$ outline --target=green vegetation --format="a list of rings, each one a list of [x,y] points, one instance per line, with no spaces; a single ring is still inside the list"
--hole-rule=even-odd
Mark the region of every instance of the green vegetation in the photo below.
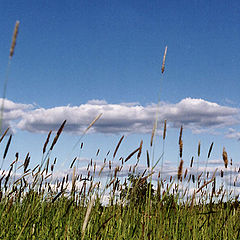
[[[136,171],[142,155],[142,140],[139,147],[127,156],[119,158],[121,164],[116,166],[113,162],[123,138],[123,136],[117,145],[111,160],[104,160],[102,168],[97,170],[95,162],[91,160],[86,168],[86,176],[80,175],[76,166],[77,158],[74,159],[67,174],[61,179],[54,179],[54,169],[57,159],[51,160],[51,153],[64,128],[66,121],[64,121],[57,132],[48,150],[47,149],[51,134],[51,130],[43,147],[43,154],[41,163],[33,168],[29,169],[30,153],[27,154],[24,163],[20,163],[18,152],[16,158],[5,171],[1,169],[0,174],[0,239],[113,239],[206,239],[240,239],[240,209],[238,197],[232,196],[227,186],[216,184],[216,171],[210,175],[207,171],[207,164],[204,172],[197,174],[193,171],[184,173],[182,155],[183,148],[182,133],[183,129],[180,130],[179,143],[179,166],[176,176],[171,176],[169,180],[161,177],[162,172],[164,151],[160,158],[155,162],[150,163],[150,155],[147,151],[147,163],[146,170],[140,173]],[[130,167],[128,177],[124,178],[121,174],[127,161],[136,155],[137,160],[136,164]],[[6,145],[1,167],[7,155],[12,136],[10,136]],[[152,154],[154,149],[153,141],[157,124],[154,124],[150,145]],[[227,152],[223,148],[223,165],[228,168]],[[10,59],[14,50],[19,22],[14,33],[14,43],[11,48]],[[163,150],[166,134],[166,122],[165,120],[163,135]],[[100,114],[88,127],[84,133],[101,117]],[[156,177],[156,168],[161,163],[161,170]],[[0,142],[7,136],[8,128],[2,135]],[[166,52],[165,50],[162,72],[164,73]],[[212,149],[213,143],[209,150],[207,161],[209,159]],[[106,186],[101,185],[103,179],[107,179]],[[105,196],[109,196],[108,202],[102,200]],[[198,158],[200,155],[200,142],[198,148]],[[232,188],[234,190],[237,179],[235,179]],[[224,178],[224,172],[220,171],[221,177]],[[107,175],[103,176],[103,174],[107,167]],[[195,190],[191,192],[193,184]],[[192,161],[189,169],[192,170]],[[3,117],[3,105],[1,114]]]
[[[103,192],[97,184],[93,188],[93,180],[87,185],[87,180],[83,180],[84,184],[80,190],[76,190],[76,185],[78,176],[73,177],[72,191],[67,191],[68,180],[63,179],[52,187],[47,180],[43,173],[38,172],[34,177],[38,176],[40,179],[34,182],[27,182],[25,177],[19,177],[20,180],[10,184],[5,184],[6,188],[1,190],[0,214],[1,218],[0,225],[0,239],[115,239],[239,239],[240,235],[240,211],[239,202],[235,200],[224,202],[220,197],[218,202],[201,202],[197,205],[195,196],[189,196],[189,200],[179,201],[180,195],[181,194],[178,190],[178,183],[168,186],[162,182],[158,181],[158,188],[154,191],[150,182],[147,177],[130,175],[127,182],[120,185],[118,177],[114,182],[111,178],[112,185],[109,187],[111,197],[107,205],[101,204],[101,196]],[[2,184],[6,179],[6,175],[2,174]],[[117,198],[117,191],[121,191],[120,198]],[[175,194],[170,193],[170,188],[174,189]],[[27,174],[31,170],[26,170],[23,176]],[[217,195],[212,189],[212,195]],[[86,226],[83,230],[84,221]]]

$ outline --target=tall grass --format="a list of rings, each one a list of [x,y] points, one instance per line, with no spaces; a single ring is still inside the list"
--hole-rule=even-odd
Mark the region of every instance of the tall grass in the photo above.
[[[207,166],[213,147],[212,143],[208,153],[204,172],[198,173],[199,169],[193,166],[193,156],[188,169],[182,158],[183,148],[183,127],[180,128],[179,143],[179,166],[176,166],[176,173],[167,179],[165,175],[163,166],[164,146],[160,157],[155,160],[153,151],[146,149],[146,158],[143,154],[143,143],[141,139],[139,147],[123,156],[119,155],[119,149],[125,136],[121,137],[113,151],[113,155],[107,154],[101,165],[91,159],[86,167],[85,174],[78,171],[79,156],[74,158],[64,176],[59,178],[54,173],[57,158],[52,158],[51,153],[58,141],[67,123],[67,119],[60,126],[51,143],[52,130],[49,132],[43,145],[42,158],[40,163],[30,169],[30,153],[27,153],[24,162],[19,161],[18,152],[8,168],[0,170],[0,239],[240,239],[240,210],[238,196],[228,191],[228,182],[224,180],[223,184],[217,184],[226,172],[217,169],[212,173],[207,172]],[[222,155],[225,170],[229,169],[227,153],[224,147]],[[101,116],[101,114],[92,121],[76,144],[79,145],[84,135]],[[150,149],[152,147],[157,127],[157,120],[155,121],[151,138]],[[3,160],[5,160],[12,137],[10,136],[5,147]],[[139,162],[146,162],[146,168],[140,171],[138,167]],[[166,138],[166,120],[163,129],[163,145]],[[165,69],[166,47],[162,67],[162,74]],[[0,143],[7,135],[7,129],[0,139]],[[200,153],[200,142],[197,155],[199,163]],[[232,188],[237,192],[235,179]],[[129,164],[131,158],[132,162],[136,161],[133,165]],[[158,166],[162,159],[161,167]],[[100,152],[98,148],[96,156]],[[120,161],[112,161],[117,158]],[[127,175],[126,167],[129,167]],[[236,178],[239,173],[235,172]]]
[[[221,172],[217,170],[212,173],[209,180],[194,175],[194,171],[184,171],[184,161],[180,160],[180,164],[176,169],[176,175],[171,176],[169,180],[164,179],[164,175],[158,177],[153,168],[150,172],[146,165],[146,170],[139,172],[133,165],[129,171],[129,177],[125,176],[124,167],[129,159],[135,156],[138,162],[139,153],[142,147],[125,156],[119,157],[123,159],[122,164],[114,164],[107,158],[100,169],[92,159],[86,167],[86,176],[80,173],[73,162],[73,172],[69,170],[63,178],[54,177],[54,160],[50,159],[44,167],[40,168],[39,165],[29,168],[30,154],[26,156],[24,163],[14,172],[13,169],[18,162],[17,158],[12,162],[7,170],[1,170],[0,177],[0,239],[115,239],[210,239],[239,239],[240,225],[239,219],[240,215],[238,196],[230,195],[224,185],[216,185],[217,179],[216,175]],[[190,190],[195,186],[193,178],[200,183],[191,194]],[[118,142],[114,152],[114,157],[118,157],[117,150],[119,146]],[[59,133],[58,131],[49,148],[54,144]],[[101,185],[103,178],[107,179],[106,185]],[[225,153],[222,161],[224,166]]]

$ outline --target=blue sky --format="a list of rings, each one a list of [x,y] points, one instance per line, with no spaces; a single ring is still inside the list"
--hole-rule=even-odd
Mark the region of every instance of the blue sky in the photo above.
[[[82,156],[88,158],[95,155],[97,148],[102,148],[102,159],[108,150],[113,150],[122,134],[127,134],[127,139],[121,148],[121,153],[126,156],[139,145],[143,138],[145,150],[149,147],[151,131],[157,110],[159,114],[159,130],[161,130],[163,120],[168,119],[168,129],[165,158],[173,162],[178,161],[178,137],[180,124],[184,126],[184,161],[189,162],[192,155],[196,155],[198,141],[202,142],[202,150],[206,156],[211,142],[215,143],[213,158],[220,159],[223,145],[236,163],[239,158],[240,102],[239,87],[240,65],[240,1],[86,1],[0,1],[0,53],[0,77],[4,83],[13,28],[16,20],[20,20],[20,27],[15,54],[12,61],[7,91],[6,124],[10,124],[14,131],[14,139],[10,149],[9,163],[17,150],[23,157],[29,151],[36,163],[41,157],[41,150],[48,131],[57,129],[63,120],[68,119],[65,130],[52,156],[58,156],[60,162],[75,154],[71,150],[81,134],[87,126],[99,113],[103,113],[102,117],[83,140],[86,146]],[[168,48],[165,74],[161,74],[162,58],[166,44]],[[156,154],[160,154],[162,147],[161,137],[157,136]],[[157,108],[159,97],[161,102]]]

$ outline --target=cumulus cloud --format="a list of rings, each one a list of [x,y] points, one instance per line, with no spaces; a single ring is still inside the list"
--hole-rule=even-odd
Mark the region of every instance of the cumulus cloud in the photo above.
[[[234,125],[240,122],[240,112],[238,108],[224,106],[201,99],[186,98],[175,104],[163,102],[159,104],[151,104],[144,106],[137,103],[130,103],[110,104],[103,100],[92,100],[78,106],[60,106],[52,108],[39,108],[32,105],[20,104],[7,100],[5,101],[4,118],[8,123],[16,121],[15,127],[22,130],[33,132],[47,132],[50,130],[57,130],[61,123],[66,119],[67,123],[64,131],[76,134],[81,134],[96,116],[103,114],[99,120],[95,123],[91,129],[92,132],[105,133],[150,133],[158,110],[159,121],[162,122],[167,119],[169,127],[178,127],[183,124],[185,128],[190,128],[193,132],[198,133],[204,131],[212,131],[217,128],[221,128]]]
[[[33,108],[33,105],[29,104],[26,104],[16,103],[7,99],[4,99],[0,98],[0,103],[1,109],[3,106],[3,112],[1,113],[3,118],[1,125],[3,131],[9,127],[10,127],[14,127],[16,123],[17,120],[21,120],[23,118],[27,111]],[[9,132],[12,132],[13,130],[12,128],[11,129]]]
[[[186,98],[182,100],[176,104],[167,104],[163,105],[164,113],[164,117],[174,124],[176,126],[182,124],[191,128],[195,129],[209,127],[223,127],[239,123],[239,109],[235,108],[218,105],[218,104],[199,99]]]

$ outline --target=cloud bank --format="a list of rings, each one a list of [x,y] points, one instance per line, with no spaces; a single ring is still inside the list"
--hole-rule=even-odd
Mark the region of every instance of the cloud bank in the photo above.
[[[50,130],[57,130],[62,122],[66,119],[67,123],[63,131],[75,134],[82,134],[85,129],[93,120],[97,116],[102,112],[102,117],[95,123],[91,129],[92,132],[117,134],[118,133],[150,133],[156,116],[156,112],[158,112],[158,121],[163,122],[166,118],[169,127],[178,127],[183,124],[185,128],[188,128],[197,133],[204,131],[213,130],[217,128],[232,127],[240,122],[240,109],[221,105],[201,99],[186,98],[175,104],[162,102],[158,105],[154,104],[143,106],[137,103],[132,103],[110,104],[103,100],[92,100],[78,106],[60,106],[52,108],[39,108],[29,104],[15,103],[9,100],[5,100],[4,109],[4,126],[12,125],[14,129],[38,133],[44,133]]]

